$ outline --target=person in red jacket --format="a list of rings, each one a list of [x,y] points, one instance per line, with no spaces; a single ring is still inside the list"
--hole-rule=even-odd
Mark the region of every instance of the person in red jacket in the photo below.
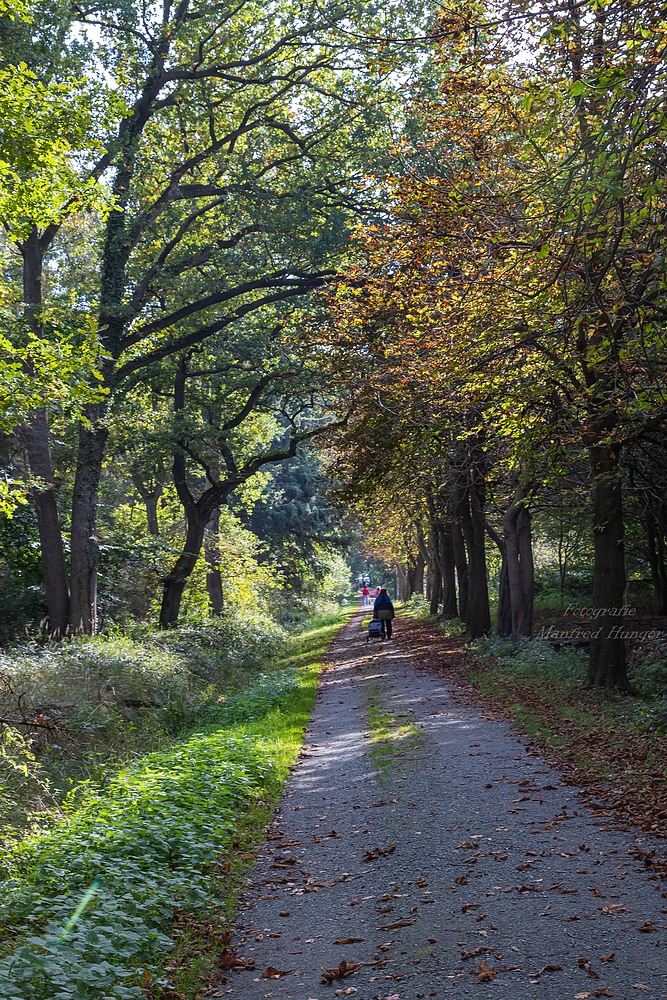
[[[363,598],[363,605],[368,607],[370,600],[370,591],[368,586],[364,585],[362,592]]]

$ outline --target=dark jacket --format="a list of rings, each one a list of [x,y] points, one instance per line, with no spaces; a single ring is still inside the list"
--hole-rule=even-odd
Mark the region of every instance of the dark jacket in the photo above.
[[[394,609],[393,604],[388,594],[383,594],[381,593],[375,600],[373,608],[374,618],[378,618],[378,612],[382,610],[388,610],[392,612],[392,619],[394,616]]]

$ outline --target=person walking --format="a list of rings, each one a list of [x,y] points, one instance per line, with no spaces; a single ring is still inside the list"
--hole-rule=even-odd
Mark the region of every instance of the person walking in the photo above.
[[[368,586],[364,585],[362,592],[363,598],[363,606],[368,606],[370,602],[370,591]]]
[[[395,617],[395,613],[393,604],[386,588],[381,588],[379,594],[374,601],[373,618],[380,620],[382,628],[382,639],[386,638],[391,640],[392,636],[392,622]]]

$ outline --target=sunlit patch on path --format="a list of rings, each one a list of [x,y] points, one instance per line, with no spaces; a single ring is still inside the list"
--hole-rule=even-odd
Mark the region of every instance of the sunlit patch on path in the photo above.
[[[414,668],[420,652],[402,645],[399,619],[394,642],[367,648],[364,634],[353,619],[332,650],[301,759],[292,776],[243,903],[228,970],[210,995],[255,1000],[322,1000],[334,996],[352,996],[360,1000],[418,1000],[423,997],[478,997],[485,988],[495,997],[559,1000],[613,996],[667,998],[667,972],[663,953],[667,938],[667,901],[661,884],[651,880],[641,864],[641,854],[655,845],[644,833],[603,830],[557,770],[526,750],[508,723],[466,702],[447,681]],[[380,769],[373,748],[374,736],[390,746]]]

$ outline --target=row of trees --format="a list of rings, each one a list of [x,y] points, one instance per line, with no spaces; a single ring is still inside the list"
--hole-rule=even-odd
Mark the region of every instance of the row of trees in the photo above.
[[[395,147],[388,210],[358,234],[363,261],[333,300],[336,344],[350,357],[349,379],[364,370],[365,399],[349,432],[349,453],[340,466],[351,496],[373,502],[372,524],[402,552],[409,572],[419,572],[420,559],[429,565],[433,608],[464,618],[474,636],[490,630],[486,559],[489,540],[502,558],[497,630],[514,636],[531,635],[534,570],[530,528],[534,512],[586,506],[593,543],[593,602],[598,612],[590,653],[590,684],[627,687],[625,644],[614,629],[628,593],[624,540],[628,521],[641,525],[661,612],[665,610],[664,426],[667,415],[665,320],[667,208],[666,25],[662,4],[589,1],[562,5],[546,1],[540,4],[456,4],[443,14],[430,63],[412,97],[403,134]]]
[[[0,104],[6,124],[0,150],[0,216],[3,222],[2,367],[10,392],[0,401],[6,458],[5,507],[19,502],[27,480],[36,512],[50,632],[94,632],[98,625],[99,497],[109,463],[122,463],[128,489],[143,497],[154,530],[154,506],[168,476],[182,507],[186,527],[182,550],[164,577],[160,622],[169,626],[178,620],[183,590],[201,553],[206,531],[229,500],[264,467],[295,455],[300,445],[341,419],[333,403],[306,335],[319,310],[311,294],[332,280],[346,251],[350,223],[370,202],[362,178],[365,163],[381,157],[394,84],[383,48],[411,14],[366,3],[201,4],[191,0],[64,5],[54,0],[0,11]]]

